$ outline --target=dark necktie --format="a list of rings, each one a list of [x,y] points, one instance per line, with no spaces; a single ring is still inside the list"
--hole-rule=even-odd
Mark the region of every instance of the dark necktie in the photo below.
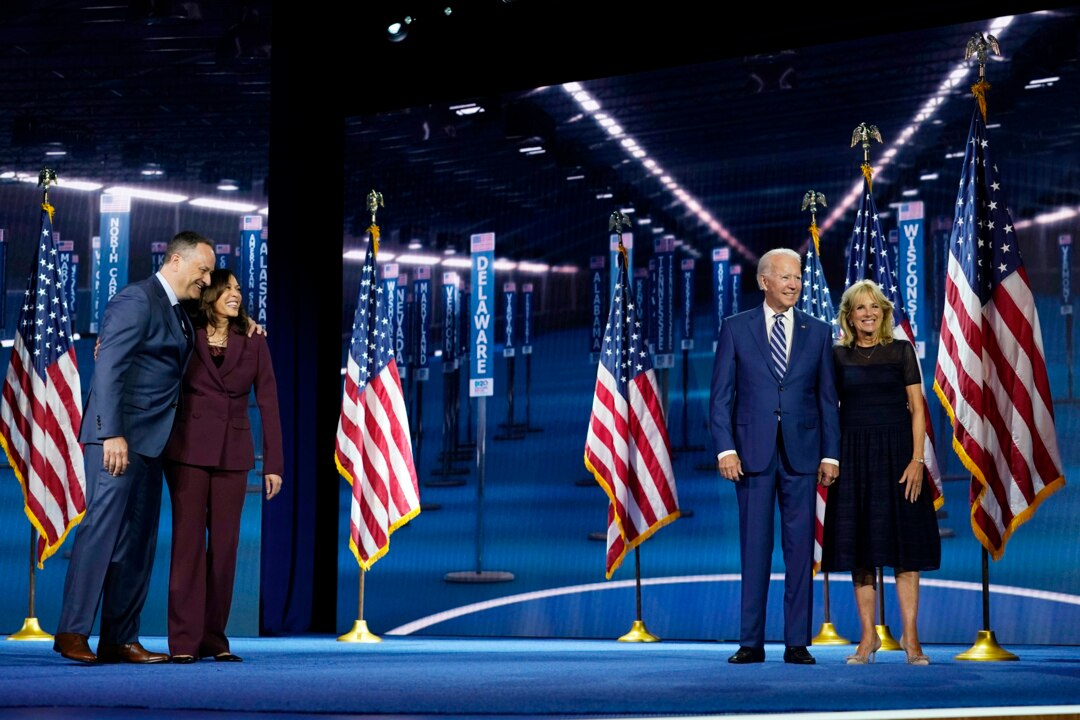
[[[184,316],[185,312],[180,304],[177,303],[172,306],[176,316],[177,320],[180,324],[184,338],[190,343],[190,331],[189,326]]]
[[[778,374],[782,378],[786,373],[786,362],[787,346],[783,323],[784,317],[781,313],[774,315],[774,321],[770,337],[771,354],[773,362]]]

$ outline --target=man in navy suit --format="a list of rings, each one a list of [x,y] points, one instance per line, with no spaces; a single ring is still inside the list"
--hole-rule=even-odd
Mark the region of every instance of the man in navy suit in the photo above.
[[[178,233],[167,246],[164,265],[154,276],[126,286],[111,299],[105,311],[100,332],[101,339],[79,436],[83,444],[88,507],[77,531],[65,583],[63,602],[53,649],[64,657],[84,663],[107,662],[157,663],[168,661],[169,655],[147,651],[138,640],[140,616],[147,594],[156,544],[162,488],[162,452],[172,430],[183,375],[192,350],[193,327],[178,301],[199,298],[216,263],[212,241],[192,231]],[[100,602],[101,622],[97,655],[87,645]]]
[[[742,580],[741,595],[740,648],[728,661],[737,664],[764,662],[765,616],[773,548],[775,504],[779,497],[782,548],[785,567],[784,620],[785,663],[810,664],[816,662],[807,649],[811,641],[813,553],[816,484],[829,485],[838,477],[839,435],[838,399],[834,379],[831,325],[794,308],[801,294],[801,260],[796,251],[774,248],[760,258],[757,277],[765,296],[764,304],[724,319],[715,355],[710,398],[711,430],[721,476],[734,482],[739,511]]]

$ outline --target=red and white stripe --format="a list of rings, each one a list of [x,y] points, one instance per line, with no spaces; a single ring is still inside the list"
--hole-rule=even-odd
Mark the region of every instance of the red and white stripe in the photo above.
[[[350,547],[362,568],[367,570],[388,551],[390,534],[420,513],[419,491],[412,451],[411,436],[396,361],[392,360],[360,390],[359,367],[349,354],[341,413],[337,432],[335,458],[339,471],[353,487],[350,517]]]
[[[610,578],[620,565],[627,550],[636,547],[663,526],[678,518],[680,514],[670,455],[670,443],[654,372],[650,369],[633,377],[627,384],[629,399],[620,394],[615,379],[601,362],[599,367],[585,450],[585,463],[609,498],[606,577]]]
[[[996,285],[985,307],[968,282],[959,263],[950,254],[946,282],[946,296],[934,388],[953,422],[953,447],[971,474],[971,525],[976,536],[995,560],[1000,558],[1011,534],[1032,516],[1040,503],[1064,484],[1039,322],[1026,270],[1021,266]]]
[[[38,532],[37,557],[38,567],[57,550],[72,527],[80,521],[86,507],[83,456],[77,435],[81,422],[81,387],[74,347],[59,357],[58,361],[47,367],[44,381],[35,371],[21,334],[17,332],[0,400],[0,438],[12,467],[23,488],[26,515]]]

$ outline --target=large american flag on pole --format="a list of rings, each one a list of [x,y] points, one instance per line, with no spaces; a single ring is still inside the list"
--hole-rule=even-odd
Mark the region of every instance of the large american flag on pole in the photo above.
[[[82,393],[64,288],[59,273],[58,253],[52,232],[53,206],[43,202],[36,255],[19,315],[16,333],[0,402],[0,441],[23,490],[26,515],[38,533],[36,553],[38,567],[59,548],[72,528],[81,520],[85,510],[85,480],[82,449],[77,439],[82,416]]]
[[[675,481],[670,458],[670,443],[655,372],[647,348],[627,271],[625,254],[620,253],[615,284],[600,358],[585,448],[584,463],[609,498],[607,537],[606,578],[610,579],[621,564],[627,551],[638,546],[662,527],[680,517]]]
[[[803,292],[798,305],[799,309],[829,324],[833,329],[834,338],[839,337],[839,328],[835,309],[825,277],[820,255],[820,242],[816,222],[810,226],[812,241],[806,253],[803,272]],[[825,511],[827,500],[828,488],[818,483],[816,487],[815,526],[813,566],[815,572],[819,571],[822,555]]]
[[[934,387],[953,424],[953,448],[972,476],[970,487],[971,523],[974,534],[995,560],[1000,558],[1013,531],[1032,517],[1041,502],[1065,485],[1038,315],[996,165],[990,160],[990,140],[982,113],[977,108],[972,117],[950,239],[944,307]]]
[[[393,337],[389,306],[376,270],[379,230],[374,223],[369,229],[371,240],[366,253],[348,353],[342,404],[336,439],[335,459],[339,472],[352,486],[350,521],[350,548],[363,569],[367,570],[388,551],[390,534],[420,513],[419,491],[412,451],[411,433],[393,348]]]
[[[914,335],[905,308],[903,298],[899,290],[897,276],[891,265],[872,192],[871,171],[868,165],[863,165],[863,189],[862,198],[848,247],[848,261],[844,288],[859,280],[870,279],[879,285],[883,293],[893,305],[893,338],[908,340],[915,347]],[[935,509],[940,509],[944,503],[941,472],[936,455],[933,428],[928,404],[925,400],[926,392],[925,383],[920,384],[924,396],[925,434],[923,453],[926,475],[930,478]]]

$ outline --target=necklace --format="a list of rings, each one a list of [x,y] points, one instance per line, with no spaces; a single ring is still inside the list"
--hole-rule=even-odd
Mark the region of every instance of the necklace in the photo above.
[[[209,345],[217,347],[226,347],[228,343],[228,332],[227,328],[221,331],[219,336],[217,328],[211,328],[207,334],[207,340]]]
[[[870,349],[870,353],[862,353],[863,347],[853,343],[852,347],[856,350],[857,354],[866,359],[870,359],[872,356],[880,346],[880,343],[875,343]]]

